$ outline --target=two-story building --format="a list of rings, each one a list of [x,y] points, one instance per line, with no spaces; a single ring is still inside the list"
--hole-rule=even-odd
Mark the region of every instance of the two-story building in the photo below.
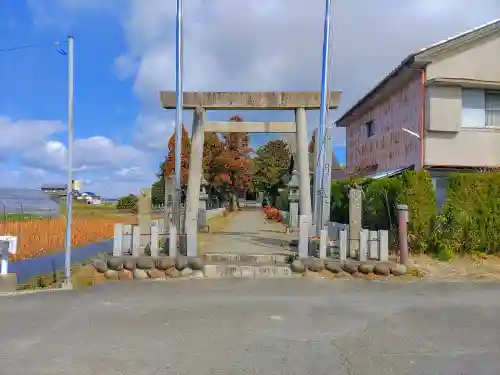
[[[489,23],[425,48],[408,56],[386,77],[337,120],[337,126],[346,127],[346,170],[350,174],[370,175],[402,168],[429,169],[435,185],[439,190],[446,184],[446,175],[452,171],[500,166],[500,19]]]

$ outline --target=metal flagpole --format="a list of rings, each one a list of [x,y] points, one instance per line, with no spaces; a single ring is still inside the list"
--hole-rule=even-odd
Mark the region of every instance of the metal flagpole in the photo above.
[[[74,38],[71,36],[68,37],[68,135],[67,158],[67,185],[66,190],[67,194],[66,213],[65,251],[65,282],[67,287],[71,287],[71,256],[72,234],[72,204],[73,182],[72,170],[73,150],[73,137],[74,115]]]
[[[324,27],[324,36],[323,45],[322,66],[321,89],[320,120],[318,130],[319,135],[317,142],[319,145],[317,157],[317,165],[315,169],[315,185],[317,190],[316,195],[315,210],[316,208],[315,216],[316,220],[315,220],[317,235],[319,236],[324,223],[323,222],[323,199],[324,193],[323,189],[325,169],[326,140],[327,132],[326,125],[329,93],[328,94],[329,62],[330,28],[331,10],[331,0],[326,0]]]
[[[182,23],[183,13],[183,0],[177,0],[176,36],[176,111],[175,134],[175,190],[174,211],[175,215],[174,220],[174,224],[177,233],[180,233],[181,227],[180,209],[181,205],[181,179],[182,135],[183,96],[182,76],[183,72],[183,27]],[[177,238],[174,239],[175,250],[177,246]]]

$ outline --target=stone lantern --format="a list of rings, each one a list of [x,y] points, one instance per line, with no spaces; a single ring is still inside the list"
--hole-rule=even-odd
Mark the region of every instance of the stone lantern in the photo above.
[[[289,202],[290,206],[289,210],[290,220],[289,218],[290,227],[293,231],[298,229],[299,210],[299,200],[300,196],[299,187],[299,174],[297,170],[293,170],[291,178],[288,183],[289,193],[288,199],[289,197]]]

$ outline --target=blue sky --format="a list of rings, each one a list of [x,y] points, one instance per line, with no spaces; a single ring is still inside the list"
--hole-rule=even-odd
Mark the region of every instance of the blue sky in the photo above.
[[[0,169],[3,185],[38,188],[41,183],[64,182],[65,175],[67,100],[67,56],[61,55],[51,43],[58,40],[63,41],[70,35],[75,35],[75,137],[74,152],[76,177],[84,180],[88,189],[106,196],[116,196],[135,191],[152,183],[157,166],[165,152],[168,139],[173,130],[174,112],[161,109],[157,91],[174,89],[174,57],[175,3],[162,0],[0,0],[0,49],[42,43],[44,47],[0,53]],[[233,0],[194,0],[186,2],[185,19],[185,90],[236,91],[273,90],[319,90],[323,5],[318,0],[305,9],[299,0],[251,0],[244,2]],[[467,3],[463,0],[442,0],[438,6],[435,1],[424,0],[402,4],[395,0],[383,0],[387,6],[371,6],[360,0],[354,0],[346,4],[339,4],[336,10],[333,46],[332,88],[344,91],[341,109],[331,115],[332,122],[411,51],[492,19],[500,14],[500,2],[492,0],[482,0],[482,6],[464,13]],[[291,120],[292,113],[274,112],[241,113],[246,120]],[[334,135],[335,153],[342,162],[345,157],[345,137],[342,129],[336,129]],[[252,135],[254,149],[275,135]],[[209,113],[209,119],[228,119],[233,112]],[[310,134],[318,120],[318,112],[308,114]],[[185,117],[188,130],[191,115],[186,112]]]

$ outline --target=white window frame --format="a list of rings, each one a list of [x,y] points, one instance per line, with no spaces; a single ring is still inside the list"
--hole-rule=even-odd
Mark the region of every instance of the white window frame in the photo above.
[[[462,109],[461,128],[468,129],[500,129],[500,91],[478,89],[462,88]],[[498,112],[498,125],[487,125],[488,111],[493,111]],[[487,100],[488,95],[498,95],[498,102],[495,109],[488,109]]]

